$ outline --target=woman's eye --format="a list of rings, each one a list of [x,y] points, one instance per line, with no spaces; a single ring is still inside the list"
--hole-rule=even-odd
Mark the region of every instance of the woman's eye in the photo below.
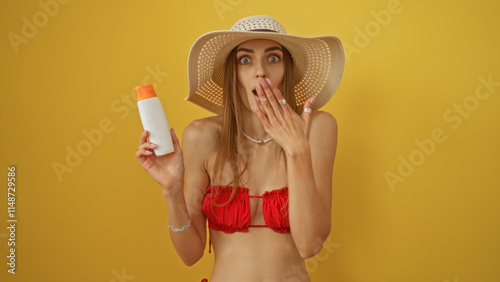
[[[241,64],[246,64],[250,63],[250,59],[247,57],[241,57],[239,60]]]
[[[280,57],[276,55],[271,55],[268,59],[268,61],[272,63],[276,63],[280,61]]]

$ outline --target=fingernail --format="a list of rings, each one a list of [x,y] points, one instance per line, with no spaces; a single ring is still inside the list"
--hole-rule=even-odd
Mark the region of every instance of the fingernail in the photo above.
[[[257,85],[257,90],[262,91],[262,87],[259,83],[259,85]]]
[[[315,101],[317,96],[314,96],[311,100],[311,104],[313,104]]]
[[[151,147],[155,148],[159,146],[158,145],[153,143],[151,143]]]
[[[267,83],[270,85],[271,85],[271,80],[268,78],[266,78]]]
[[[253,103],[255,108],[259,107],[257,105],[257,103],[254,99]]]

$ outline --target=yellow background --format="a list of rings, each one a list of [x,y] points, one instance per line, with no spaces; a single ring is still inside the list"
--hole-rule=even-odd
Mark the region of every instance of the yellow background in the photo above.
[[[207,254],[194,267],[185,267],[177,256],[168,236],[166,206],[160,188],[143,170],[134,156],[142,129],[133,94],[133,86],[154,82],[170,122],[180,137],[189,121],[207,116],[208,112],[183,100],[187,94],[187,58],[190,47],[199,36],[209,31],[229,29],[239,18],[256,14],[268,14],[281,21],[289,33],[302,36],[336,35],[345,43],[347,55],[343,80],[333,99],[322,109],[333,114],[339,122],[338,152],[334,172],[332,232],[323,251],[307,263],[313,281],[363,282],[500,281],[499,145],[500,141],[500,26],[498,1],[435,1],[425,0],[317,1],[212,0],[200,1],[40,1],[52,4],[50,16],[38,1],[2,1],[0,5],[1,91],[0,113],[2,186],[6,187],[7,167],[13,165],[17,167],[16,230],[16,275],[7,274],[7,187],[0,193],[0,281],[199,281],[211,273],[213,254]],[[434,130],[442,132],[431,151],[424,155],[415,142],[433,138]],[[397,168],[411,157],[416,166],[402,178]],[[69,166],[59,179],[53,167],[54,163]],[[23,29],[28,38],[18,45],[11,43],[12,34],[23,37]],[[497,84],[488,91],[479,80],[488,77]],[[87,155],[67,160],[68,150],[79,150]],[[405,181],[390,184],[385,175],[393,173]],[[467,109],[463,117],[453,108],[465,103]],[[26,27],[26,21],[39,23],[36,32]],[[477,87],[487,98],[479,100],[474,96]],[[83,131],[94,132],[93,144]],[[105,129],[101,138],[95,131]]]

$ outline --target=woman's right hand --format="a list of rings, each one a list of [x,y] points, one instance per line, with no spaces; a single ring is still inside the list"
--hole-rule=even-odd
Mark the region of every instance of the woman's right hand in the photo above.
[[[162,186],[165,191],[177,187],[182,189],[183,183],[184,171],[183,156],[179,141],[173,129],[171,129],[171,134],[174,147],[174,152],[160,156],[156,156],[154,149],[158,146],[146,140],[149,136],[149,131],[144,131],[140,137],[140,144],[135,155],[143,167],[152,177],[156,181]]]

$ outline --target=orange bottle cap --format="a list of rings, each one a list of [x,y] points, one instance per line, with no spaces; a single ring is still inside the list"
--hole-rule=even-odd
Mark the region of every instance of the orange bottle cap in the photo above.
[[[140,101],[145,99],[157,97],[156,93],[154,89],[153,85],[149,84],[145,85],[144,85],[136,87],[135,90],[137,98],[137,101]]]

